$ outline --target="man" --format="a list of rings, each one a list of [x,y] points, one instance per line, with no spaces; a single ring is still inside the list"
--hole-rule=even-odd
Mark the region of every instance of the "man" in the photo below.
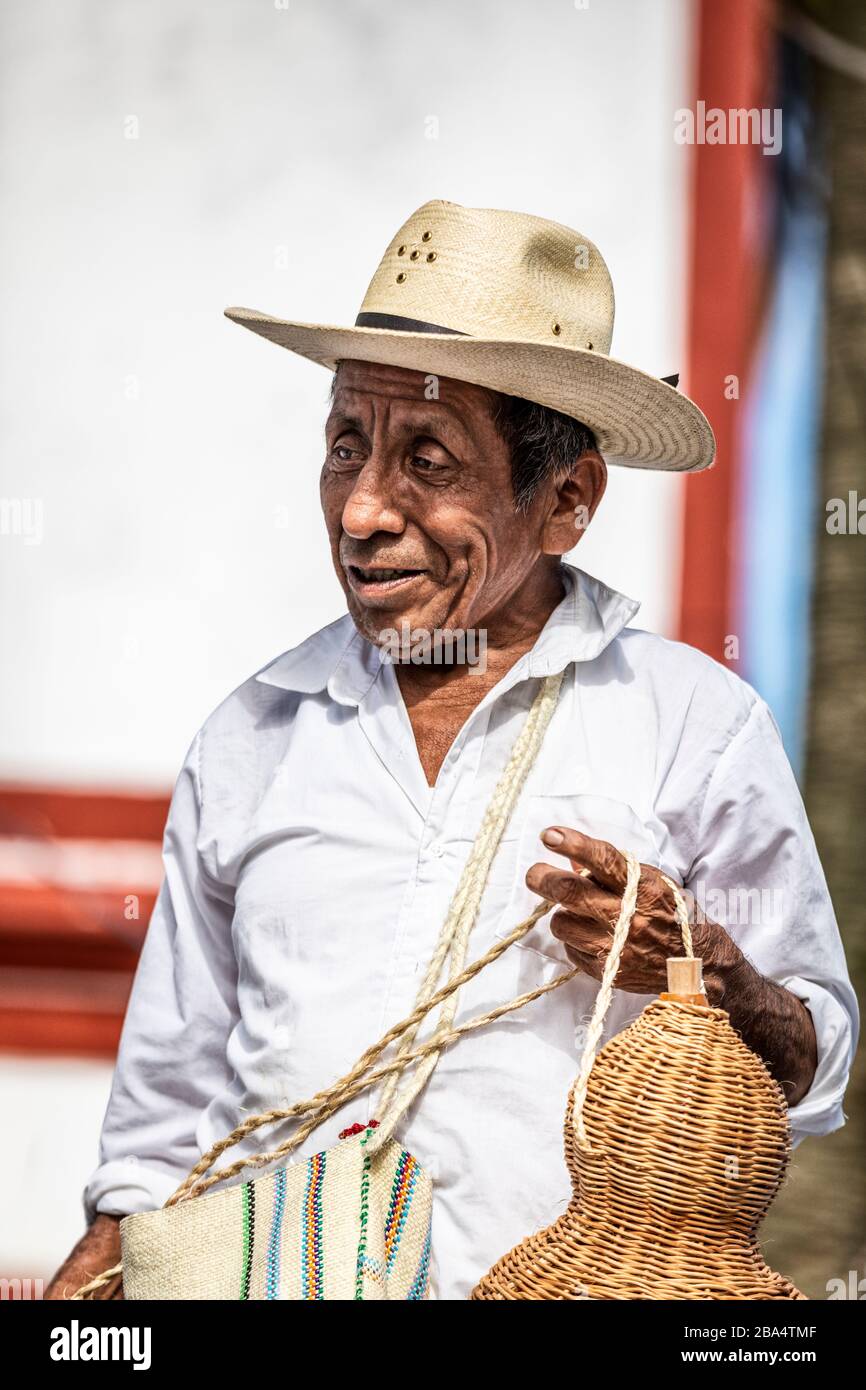
[[[165,838],[165,875],[130,1001],[97,1167],[85,1194],[91,1226],[49,1291],[59,1297],[118,1259],[118,1218],[162,1204],[203,1151],[247,1114],[309,1096],[342,1074],[369,1043],[409,1010],[484,810],[543,676],[565,672],[558,706],[491,870],[469,954],[479,957],[543,896],[559,907],[462,991],[459,1017],[471,1017],[551,979],[571,961],[583,971],[570,985],[450,1048],[404,1122],[400,1138],[434,1176],[434,1295],[462,1299],[499,1254],[558,1215],[569,1192],[560,1142],[561,1117],[625,885],[624,849],[643,861],[637,911],[619,972],[606,1035],[623,1028],[665,984],[665,958],[682,950],[665,871],[716,910],[696,915],[694,934],[710,1001],[721,1006],[786,1091],[795,1139],[837,1129],[857,1021],[833,911],[799,795],[768,708],[750,687],[699,652],[626,626],[638,605],[564,563],[605,493],[606,463],[697,471],[713,462],[713,436],[701,412],[670,385],[609,358],[613,292],[602,256],[584,237],[543,219],[432,202],[417,210],[389,245],[353,329],[304,326],[242,309],[228,317],[335,370],[320,494],[334,563],[350,612],[267,666],[226,700],[197,734],[175,790]],[[329,1146],[343,1126],[370,1118],[365,1104],[328,1122],[297,1152],[304,1157]],[[454,634],[475,634],[474,661],[454,646]]]

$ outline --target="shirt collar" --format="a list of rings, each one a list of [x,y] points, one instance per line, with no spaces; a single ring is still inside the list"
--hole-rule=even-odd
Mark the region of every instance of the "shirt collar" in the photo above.
[[[560,672],[571,662],[593,660],[614,640],[639,609],[640,604],[565,562],[562,566],[566,594],[549,618],[532,649],[514,665],[514,679],[541,677]],[[375,681],[382,665],[378,649],[359,634],[348,613],[265,666],[255,677],[258,681],[284,690],[314,694],[326,690],[340,704],[358,705]]]

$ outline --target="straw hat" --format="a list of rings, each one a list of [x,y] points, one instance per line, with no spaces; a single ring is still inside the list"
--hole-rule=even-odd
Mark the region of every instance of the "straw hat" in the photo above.
[[[351,359],[394,365],[472,383],[539,403],[581,420],[593,429],[600,450],[611,463],[674,471],[697,471],[712,464],[715,448],[713,433],[703,413],[668,380],[657,378],[609,356],[614,316],[614,295],[609,271],[597,247],[580,233],[548,220],[515,212],[466,208],[444,201],[430,201],[414,212],[390,242],[371,282],[353,327],[305,324],[239,306],[224,310],[228,318],[288,349],[334,370],[338,360]]]

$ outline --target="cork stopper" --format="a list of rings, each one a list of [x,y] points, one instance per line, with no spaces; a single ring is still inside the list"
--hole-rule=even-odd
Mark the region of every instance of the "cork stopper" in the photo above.
[[[668,991],[660,996],[663,1000],[684,1000],[691,1003],[706,1004],[702,976],[702,959],[694,957],[671,957],[666,961]]]

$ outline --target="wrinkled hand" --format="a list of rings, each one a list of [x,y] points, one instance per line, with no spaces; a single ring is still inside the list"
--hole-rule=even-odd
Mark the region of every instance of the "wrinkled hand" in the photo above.
[[[610,947],[626,881],[626,858],[611,844],[563,827],[552,827],[542,833],[542,842],[571,861],[571,871],[540,862],[530,867],[525,880],[532,892],[561,905],[551,919],[550,930],[565,946],[569,958],[593,979],[600,980]],[[667,957],[683,954],[682,934],[676,919],[673,894],[657,868],[642,864],[635,912],[615,982],[617,989],[640,994],[659,993],[667,988],[666,965]],[[713,923],[705,922],[693,926],[694,953],[703,958],[705,982],[710,985],[720,946],[718,932],[736,949],[724,931]]]
[[[96,1276],[119,1262],[121,1257],[121,1247],[119,1227],[120,1218],[106,1214],[98,1214],[93,1222],[49,1284],[43,1295],[44,1300],[64,1301]],[[122,1276],[118,1275],[93,1296],[96,1300],[119,1300],[124,1298]]]

